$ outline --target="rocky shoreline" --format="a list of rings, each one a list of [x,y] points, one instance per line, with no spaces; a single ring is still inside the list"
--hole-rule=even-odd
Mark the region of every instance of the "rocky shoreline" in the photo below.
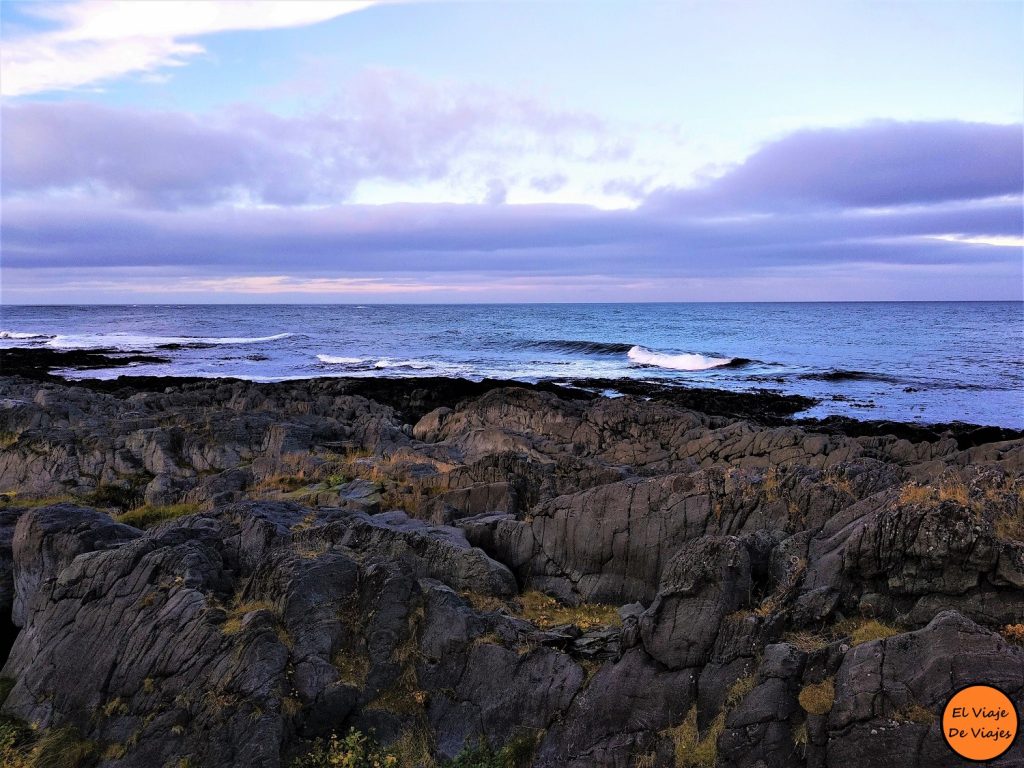
[[[970,683],[993,683],[1024,705],[1024,436],[1011,430],[955,424],[938,427],[794,418],[807,405],[775,393],[730,393],[618,383],[622,397],[601,397],[608,382],[572,381],[573,387],[435,379],[317,379],[268,385],[235,380],[155,379],[67,382],[47,371],[78,363],[3,351],[0,399],[0,698],[4,698],[0,749],[11,755],[77,754],[80,766],[314,766],[350,747],[330,735],[371,738],[394,765],[431,767],[874,766],[893,764],[923,767],[961,765],[941,738],[939,716],[951,693]],[[1013,749],[993,765],[1022,765]]]

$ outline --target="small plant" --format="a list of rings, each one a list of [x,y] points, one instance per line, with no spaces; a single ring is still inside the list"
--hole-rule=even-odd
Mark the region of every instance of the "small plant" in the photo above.
[[[520,597],[521,617],[535,624],[542,629],[561,625],[572,624],[583,630],[601,627],[621,626],[621,620],[616,607],[604,604],[582,604],[578,606],[563,606],[553,598],[538,591],[526,591]]]
[[[917,505],[930,504],[933,500],[934,495],[932,487],[920,485],[916,483],[909,483],[902,488],[899,495],[898,500],[901,505]]]
[[[332,665],[338,670],[341,682],[361,689],[365,686],[370,667],[369,658],[364,654],[349,650],[341,650],[332,657]]]
[[[894,714],[894,719],[900,722],[909,722],[921,724],[931,724],[937,719],[936,715],[930,710],[922,706],[916,702],[912,702]]]
[[[467,590],[461,592],[461,596],[466,599],[477,613],[491,613],[500,611],[507,608],[506,602],[500,598]]]
[[[118,522],[144,529],[154,526],[165,521],[196,513],[202,509],[202,505],[182,503],[178,504],[159,506],[146,505],[132,509],[117,516]]]
[[[702,735],[697,728],[697,711],[695,706],[690,708],[686,717],[680,725],[665,730],[661,734],[671,739],[674,745],[675,761],[676,768],[714,768],[717,760],[717,742],[725,727],[725,713],[719,713]]]
[[[1014,513],[1004,513],[999,515],[995,520],[994,525],[996,534],[999,538],[1017,541],[1024,541],[1024,515],[1018,511]]]
[[[999,631],[1006,640],[1022,645],[1024,645],[1024,624],[1007,624]],[[2,692],[0,692],[0,696],[2,696]]]
[[[819,683],[804,686],[800,692],[798,700],[802,708],[811,715],[824,715],[831,711],[835,698],[834,680],[830,677]]]
[[[725,701],[725,706],[730,709],[739,704],[754,688],[756,684],[756,675],[751,674],[737,680],[730,688],[727,693]]]
[[[344,738],[333,733],[328,739],[318,739],[306,754],[293,760],[289,768],[400,768],[397,757],[389,754],[378,745],[373,738],[352,728]]]
[[[476,745],[468,745],[451,761],[445,764],[445,768],[527,768],[532,762],[539,735],[533,731],[514,738],[496,751],[483,738]]]
[[[862,622],[851,631],[851,644],[854,646],[868,642],[888,638],[902,633],[900,629],[875,619],[871,619]]]
[[[139,486],[100,485],[85,497],[85,502],[92,506],[103,508],[114,508],[124,512],[142,506],[144,499],[142,490]]]
[[[783,637],[783,641],[788,643],[805,652],[810,653],[827,647],[828,641],[825,637],[811,632],[803,631],[789,632]]]
[[[0,764],[6,768],[31,768],[29,759],[34,737],[32,730],[21,722],[7,718],[0,718]]]
[[[241,631],[244,617],[256,611],[265,610],[270,612],[277,616],[277,610],[274,604],[265,600],[252,600],[248,601],[236,601],[228,611],[227,619],[221,627],[222,634],[233,635]]]
[[[805,719],[792,729],[791,735],[794,746],[799,750],[802,755],[806,753],[806,748],[810,741],[809,733]]]
[[[82,739],[80,733],[74,727],[61,727],[44,731],[30,752],[27,766],[31,768],[78,768],[97,755],[97,747],[94,742]]]

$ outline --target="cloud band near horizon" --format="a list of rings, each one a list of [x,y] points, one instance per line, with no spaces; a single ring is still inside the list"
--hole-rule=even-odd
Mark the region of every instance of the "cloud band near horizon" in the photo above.
[[[67,102],[3,105],[4,293],[14,297],[46,297],[32,276],[64,270],[67,275],[131,269],[161,275],[170,291],[175,284],[209,295],[296,293],[344,297],[391,284],[395,297],[411,293],[402,281],[418,272],[449,276],[437,284],[455,294],[474,277],[492,275],[517,286],[510,298],[531,299],[530,279],[549,287],[560,279],[571,297],[573,278],[605,274],[622,287],[657,278],[695,282],[733,277],[753,282],[786,273],[796,280],[815,275],[826,281],[856,271],[896,274],[908,286],[916,273],[925,285],[955,269],[965,299],[1001,286],[999,298],[1021,298],[1022,200],[1024,169],[1020,124],[876,121],[853,127],[796,131],[764,145],[743,161],[688,187],[660,188],[640,197],[635,208],[612,210],[569,204],[500,205],[503,195],[488,193],[489,203],[408,203],[374,206],[351,203],[352,190],[382,178],[407,182],[446,177],[470,147],[492,141],[498,126],[517,125],[516,135],[501,132],[506,146],[535,147],[539,141],[574,146],[572,135],[585,130],[601,144],[604,128],[582,116],[552,112],[527,102],[506,105],[501,121],[493,120],[494,100],[488,112],[475,102],[441,105],[434,115],[403,122],[393,109],[380,123],[352,113],[285,118],[251,110],[201,122],[192,117]],[[139,292],[104,277],[105,292],[129,298]],[[474,297],[487,296],[475,282]]]

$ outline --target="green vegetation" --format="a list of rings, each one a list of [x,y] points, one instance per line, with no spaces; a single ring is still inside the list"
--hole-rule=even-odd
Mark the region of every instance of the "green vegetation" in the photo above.
[[[69,495],[65,495],[41,497],[24,497],[16,492],[7,492],[0,495],[0,506],[4,505],[13,507],[26,508],[39,508],[64,503],[81,503],[80,500],[76,499]]]
[[[530,732],[514,738],[498,750],[494,750],[484,739],[473,746],[467,746],[451,761],[445,764],[445,768],[526,768],[531,764],[538,740],[538,733]]]
[[[373,738],[354,729],[350,729],[349,733],[342,738],[333,733],[329,738],[317,740],[306,754],[293,760],[290,764],[290,768],[405,768],[400,765],[396,756],[389,754],[376,743]]]
[[[125,512],[142,506],[144,501],[143,490],[141,486],[135,485],[124,486],[114,485],[100,485],[83,499],[84,503],[99,508],[113,508]]]
[[[132,509],[117,516],[117,521],[139,528],[149,528],[165,521],[196,513],[202,509],[201,505],[183,503],[161,506],[146,505]]]

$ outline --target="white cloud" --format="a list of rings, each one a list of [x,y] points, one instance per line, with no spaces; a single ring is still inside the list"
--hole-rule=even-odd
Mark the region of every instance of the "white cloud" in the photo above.
[[[991,235],[981,236],[971,236],[956,234],[944,234],[929,238],[948,242],[983,245],[999,247],[1003,247],[1024,248],[1024,237],[1014,236]]]
[[[182,66],[192,57],[205,52],[202,46],[190,38],[232,30],[256,30],[302,26],[320,22],[371,6],[370,0],[236,0],[232,2],[190,2],[186,0],[83,0],[73,3],[33,3],[30,13],[60,25],[59,29],[5,41],[0,58],[0,92],[9,97],[58,90],[66,90],[113,79],[131,73],[143,73],[170,66]]]

